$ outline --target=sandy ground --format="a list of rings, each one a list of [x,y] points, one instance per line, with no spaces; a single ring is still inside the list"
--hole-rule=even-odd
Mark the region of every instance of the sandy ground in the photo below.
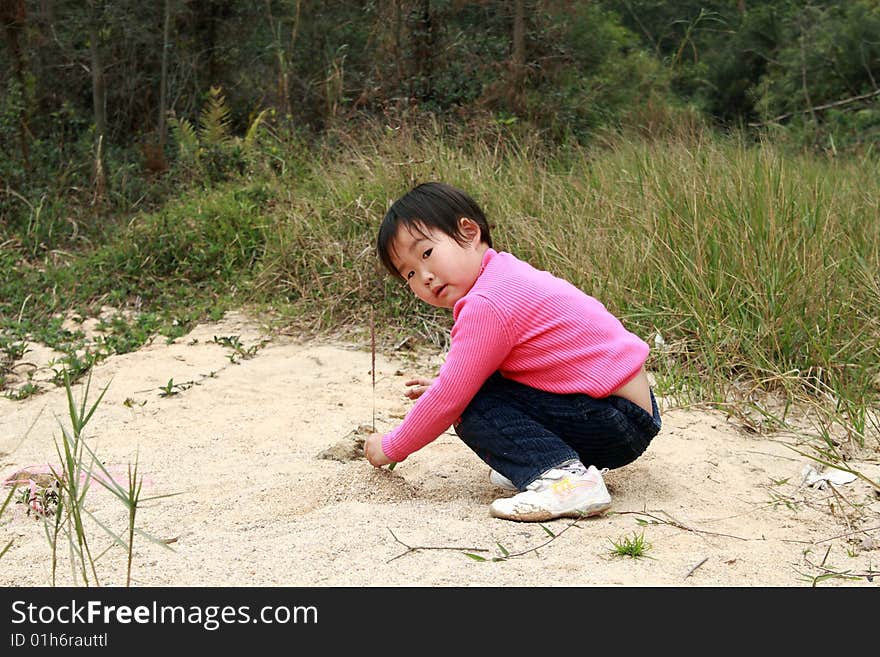
[[[262,334],[254,321],[234,312],[218,323],[203,325],[169,346],[161,337],[137,352],[109,358],[94,368],[91,394],[110,386],[84,433],[110,472],[124,480],[127,465],[137,458],[144,478],[143,497],[173,493],[180,495],[143,503],[136,524],[163,544],[137,536],[132,571],[136,586],[809,586],[818,580],[820,586],[877,586],[880,573],[880,497],[861,479],[840,485],[806,485],[803,468],[814,463],[790,448],[804,442],[799,435],[758,436],[745,433],[721,413],[664,407],[662,431],[641,460],[605,476],[614,503],[608,515],[578,521],[558,520],[540,525],[490,519],[487,506],[504,492],[488,483],[488,468],[449,432],[390,471],[373,469],[361,458],[319,459],[328,448],[356,446],[357,428],[374,422],[380,431],[394,427],[411,404],[402,394],[407,377],[433,375],[443,355],[395,351],[378,355],[374,398],[368,345],[318,342]],[[56,443],[67,420],[64,389],[53,388],[20,402],[0,397],[0,477],[57,463]],[[12,539],[12,546],[0,561],[0,586],[49,586],[51,553],[41,522],[21,504],[13,504],[0,522],[0,548]],[[85,505],[102,523],[122,533],[126,515],[117,499],[93,483]],[[107,549],[96,565],[102,584],[124,585],[126,554],[117,546]],[[612,555],[613,544],[640,534],[650,546],[643,559]],[[64,546],[59,552],[58,584],[74,584]],[[877,457],[850,464],[877,482],[880,478]],[[237,336],[251,357],[241,358],[214,337]],[[89,529],[95,554],[112,545],[104,532],[92,524]],[[24,360],[47,357],[35,348]],[[161,396],[171,378],[175,395]],[[481,554],[487,561],[472,560],[465,553]]]

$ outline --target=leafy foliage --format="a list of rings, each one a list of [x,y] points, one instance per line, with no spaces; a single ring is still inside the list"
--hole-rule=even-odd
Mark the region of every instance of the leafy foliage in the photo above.
[[[880,137],[880,44],[880,10],[875,0],[686,1],[671,3],[654,0],[522,0],[521,23],[511,2],[438,0],[355,3],[338,0],[274,0],[264,3],[170,3],[170,42],[163,43],[163,3],[57,1],[52,4],[23,0],[23,15],[8,23],[0,53],[0,146],[9,156],[0,161],[0,228],[14,231],[31,257],[101,237],[131,213],[157,207],[183,183],[214,184],[254,172],[255,150],[277,152],[277,144],[257,138],[262,132],[284,140],[319,135],[342,140],[358,131],[365,116],[391,126],[452,122],[474,135],[500,129],[516,137],[531,134],[559,143],[603,141],[610,130],[631,128],[652,136],[706,121],[729,127],[752,124],[793,145],[837,152],[850,150],[870,152]],[[103,145],[106,194],[95,189],[95,117],[90,72],[90,33],[97,34],[97,51],[105,62],[103,84],[108,126]],[[171,146],[156,132],[162,110],[170,109]],[[521,26],[521,64],[514,63],[514,32]],[[158,107],[164,80],[168,108]],[[287,163],[276,158],[270,165],[283,170]]]
[[[205,146],[210,147],[221,146],[230,140],[230,111],[227,105],[221,88],[212,86],[209,92],[208,98],[201,112],[199,124],[200,128],[199,135],[201,143]]]

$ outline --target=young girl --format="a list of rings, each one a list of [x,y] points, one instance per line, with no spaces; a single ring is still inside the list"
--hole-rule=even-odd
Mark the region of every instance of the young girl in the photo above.
[[[417,401],[398,428],[384,435],[373,434],[365,440],[365,457],[375,467],[401,461],[436,438],[451,425],[462,440],[491,467],[490,482],[519,493],[495,500],[489,509],[493,517],[522,521],[543,521],[559,517],[581,517],[603,513],[612,503],[600,470],[625,466],[641,455],[660,428],[660,416],[644,367],[649,345],[630,332],[596,300],[569,283],[533,267],[510,254],[493,250],[487,220],[475,201],[461,191],[443,183],[425,183],[415,188],[393,204],[380,224],[377,252],[385,267],[424,302],[454,311],[449,352],[436,380],[408,380],[406,396]]]

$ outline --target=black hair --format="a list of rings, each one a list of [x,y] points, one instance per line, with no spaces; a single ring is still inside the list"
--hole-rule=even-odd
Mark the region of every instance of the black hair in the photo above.
[[[422,227],[440,230],[462,244],[467,242],[466,236],[462,234],[459,219],[465,217],[475,222],[480,229],[480,241],[492,247],[489,225],[480,207],[472,198],[462,191],[445,183],[429,182],[417,186],[393,203],[380,224],[377,242],[377,253],[385,268],[396,277],[401,277],[391,260],[391,245],[401,227],[419,234],[423,233]]]

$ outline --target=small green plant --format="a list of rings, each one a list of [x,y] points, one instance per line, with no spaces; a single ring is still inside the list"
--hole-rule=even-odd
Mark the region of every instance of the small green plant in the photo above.
[[[134,351],[150,341],[153,334],[158,331],[161,326],[161,320],[157,313],[141,313],[136,318],[130,319],[121,314],[117,314],[109,318],[102,319],[96,328],[104,334],[97,337],[97,341],[107,355],[128,353]]]
[[[127,552],[126,587],[131,584],[134,533],[139,533],[152,541],[169,549],[167,544],[136,528],[136,516],[142,502],[167,497],[174,494],[141,498],[142,478],[138,476],[137,457],[133,466],[129,464],[127,486],[119,484],[85,441],[83,431],[102,400],[109,386],[105,386],[94,403],[87,405],[91,379],[89,375],[79,407],[74,401],[71,382],[65,372],[64,383],[67,396],[70,430],[61,424],[62,436],[60,442],[56,440],[56,448],[61,464],[60,471],[52,471],[57,482],[54,514],[43,514],[45,533],[52,551],[51,582],[55,586],[58,560],[57,555],[59,537],[66,537],[70,553],[73,582],[80,580],[87,586],[91,584],[100,585],[95,563],[107,550],[93,557],[90,537],[86,531],[86,517],[92,521],[113,539],[113,543],[122,546]],[[87,493],[93,480],[108,490],[121,501],[128,511],[127,540],[111,530],[86,508],[85,502]]]
[[[135,522],[137,513],[142,502],[174,496],[180,493],[163,494],[146,498],[141,498],[143,479],[138,474],[138,458],[136,457],[133,465],[129,463],[127,481],[125,487],[116,481],[90,448],[86,445],[86,449],[92,457],[94,463],[101,471],[101,476],[97,478],[98,482],[118,499],[128,511],[127,541],[120,537],[102,524],[98,523],[106,533],[112,537],[117,544],[127,550],[126,586],[131,586],[131,574],[133,558],[134,533],[139,533],[158,545],[171,549],[168,544],[138,529]]]
[[[783,495],[770,491],[770,500],[768,503],[773,509],[777,509],[778,507],[783,506],[792,511],[797,511],[799,507],[798,503],[788,496]]]
[[[59,500],[58,490],[60,487],[60,482],[53,476],[43,477],[48,480],[44,485],[40,485],[35,482],[31,482],[33,486],[21,491],[19,498],[15,503],[25,505],[27,509],[26,515],[30,516],[32,512],[38,518],[55,516]]]
[[[646,552],[652,548],[651,544],[645,540],[644,532],[637,534],[634,531],[632,537],[627,537],[619,538],[617,541],[611,540],[612,548],[611,553],[615,556],[627,556],[635,559],[647,556]]]
[[[222,88],[212,86],[200,114],[197,128],[187,118],[178,118],[172,114],[169,120],[171,131],[178,148],[177,161],[182,170],[194,178],[205,177],[215,182],[227,179],[245,171],[249,157],[255,151],[261,130],[272,110],[264,108],[250,121],[244,138],[233,136],[231,131],[232,121],[231,112],[223,94]]]
[[[65,356],[60,359],[61,363],[61,369],[52,368],[55,373],[52,381],[57,385],[64,385],[65,376],[72,382],[76,381],[86,374],[90,372],[98,357],[87,350],[81,356],[71,349]]]
[[[233,348],[234,349],[239,349],[243,346],[238,335],[226,336],[218,336],[214,335],[212,341],[216,344]]]
[[[241,341],[239,336],[235,335],[231,336],[214,336],[212,341],[216,344],[233,349],[233,353],[228,356],[232,364],[237,363],[236,358],[249,359],[255,356],[257,352],[265,343],[256,344],[246,348]]]
[[[60,421],[62,434],[60,444],[56,439],[56,449],[61,463],[60,472],[52,472],[60,483],[57,505],[52,526],[46,523],[45,528],[52,552],[51,580],[54,587],[56,580],[58,539],[62,533],[67,539],[70,554],[73,580],[77,581],[77,566],[83,582],[87,587],[92,582],[99,584],[97,572],[85,528],[84,520],[87,514],[84,503],[92,478],[91,465],[86,464],[83,431],[106,393],[107,387],[103,389],[96,401],[87,409],[87,400],[91,379],[90,375],[78,408],[73,397],[71,380],[66,370],[62,370],[62,377],[67,396],[70,431]]]
[[[14,391],[10,390],[6,391],[5,396],[10,399],[18,401],[23,400],[38,393],[41,389],[38,385],[31,382],[28,382]]]
[[[11,339],[5,336],[0,336],[0,349],[5,355],[5,359],[11,362],[16,361],[23,357],[26,352],[30,350],[27,342],[21,340]]]
[[[175,386],[173,378],[169,378],[168,382],[163,386],[159,387],[161,397],[169,397],[175,395],[179,393],[179,391],[175,390]]]
[[[17,486],[12,486],[4,501],[0,507],[0,520],[2,520],[7,509],[17,490]],[[0,549],[0,560],[12,546],[14,542],[14,539],[10,539],[2,549]]]

